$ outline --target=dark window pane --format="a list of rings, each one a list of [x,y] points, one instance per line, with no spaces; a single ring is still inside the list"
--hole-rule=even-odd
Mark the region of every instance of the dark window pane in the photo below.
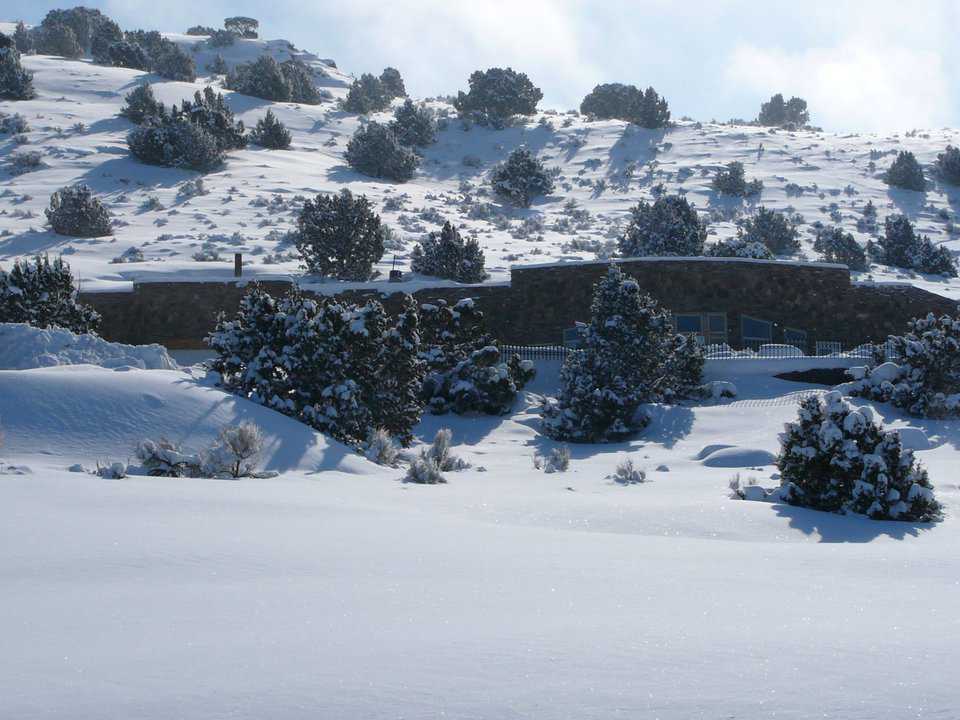
[[[700,333],[702,329],[702,325],[701,316],[697,315],[676,315],[675,317],[676,331],[684,333]]]
[[[772,325],[769,321],[764,321],[744,316],[742,319],[742,333],[744,338],[768,340],[772,339]]]
[[[724,315],[709,315],[709,328],[711,332],[726,332],[726,319]]]

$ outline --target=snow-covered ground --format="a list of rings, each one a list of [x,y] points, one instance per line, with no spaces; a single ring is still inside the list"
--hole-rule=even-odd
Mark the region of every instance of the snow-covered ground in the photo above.
[[[662,183],[669,192],[683,191],[711,221],[711,241],[735,234],[734,217],[751,212],[751,205],[718,196],[711,190],[711,172],[732,160],[744,162],[748,177],[763,180],[762,205],[798,213],[803,219],[803,255],[814,260],[812,223],[839,221],[863,243],[869,236],[855,229],[863,204],[872,199],[881,216],[904,211],[935,240],[960,253],[960,236],[948,233],[949,223],[956,225],[960,191],[932,180],[926,194],[888,188],[879,177],[899,150],[910,150],[928,167],[948,144],[960,144],[958,130],[944,129],[885,135],[768,131],[763,128],[683,121],[668,131],[646,131],[618,121],[587,122],[582,118],[549,112],[533,117],[524,125],[500,131],[474,127],[467,132],[454,120],[440,133],[413,180],[403,185],[370,180],[345,165],[344,148],[362,119],[337,109],[333,101],[314,106],[270,102],[224,91],[233,110],[250,128],[270,107],[294,134],[291,151],[268,151],[254,147],[231,153],[224,169],[202,176],[206,194],[189,197],[182,190],[198,173],[142,165],[131,158],[124,139],[132,124],[118,116],[125,94],[144,81],[151,80],[160,99],[170,105],[221,79],[203,74],[214,53],[201,45],[195,54],[200,75],[196,83],[172,82],[142,72],[44,56],[27,56],[22,61],[34,74],[39,97],[27,102],[0,102],[0,112],[24,114],[32,128],[26,146],[16,146],[9,137],[0,137],[0,163],[17,150],[40,150],[46,168],[14,177],[0,170],[0,263],[39,252],[64,253],[88,290],[125,288],[132,280],[184,278],[229,279],[233,252],[244,252],[252,276],[300,274],[295,248],[282,242],[283,233],[291,228],[303,197],[346,187],[371,198],[398,239],[377,267],[384,276],[396,258],[398,268],[409,268],[409,252],[423,233],[438,229],[446,218],[464,225],[482,241],[492,282],[505,281],[513,264],[582,259],[609,252],[630,207]],[[506,207],[487,194],[488,172],[521,143],[530,147],[561,174],[555,193],[525,211]],[[90,184],[120,221],[113,238],[71,239],[46,231],[43,211],[53,190],[78,180]],[[308,53],[290,50],[285,41],[238,40],[234,46],[218,49],[230,66],[267,52],[282,60],[295,54],[317,70],[319,83],[337,99],[344,96],[352,77]],[[945,281],[876,265],[860,278],[908,281],[946,295],[960,297],[960,280]],[[134,246],[142,250],[145,261],[118,265],[110,262]],[[203,247],[218,249],[224,261],[202,262],[192,258]],[[202,39],[183,35],[167,36],[191,50]],[[435,99],[431,104],[440,111],[448,105]],[[389,112],[370,117],[386,121]]]
[[[549,474],[534,469],[532,456],[554,446],[537,432],[536,394],[555,388],[557,365],[548,363],[512,415],[499,418],[427,417],[416,430],[425,441],[441,426],[452,427],[457,451],[473,468],[449,474],[447,486],[402,484],[402,471],[378,467],[299,424],[208,386],[199,371],[112,369],[78,365],[0,372],[0,414],[7,438],[0,478],[0,615],[3,619],[0,688],[5,717],[266,718],[810,718],[945,718],[954,716],[960,562],[956,423],[922,422],[933,448],[919,453],[946,508],[945,522],[922,527],[825,514],[787,506],[729,499],[727,482],[734,473],[773,487],[772,465],[748,467],[777,451],[777,431],[795,415],[797,399],[820,388],[773,379],[767,361],[709,363],[709,375],[733,380],[741,392],[735,401],[658,409],[648,433],[630,443],[573,447],[569,472]],[[65,468],[127,459],[141,438],[166,436],[196,449],[211,441],[220,425],[242,418],[260,422],[268,439],[264,467],[282,472],[278,478],[234,481],[132,477],[111,481]],[[626,456],[647,472],[648,483],[622,487],[608,477]],[[889,407],[879,407],[892,425],[904,425]]]

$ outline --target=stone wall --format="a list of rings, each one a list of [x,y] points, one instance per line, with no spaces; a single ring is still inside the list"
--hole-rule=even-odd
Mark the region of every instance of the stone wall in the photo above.
[[[785,327],[806,331],[811,346],[815,340],[839,341],[850,346],[903,332],[909,318],[929,313],[956,313],[957,302],[907,285],[852,285],[845,266],[723,259],[672,258],[620,260],[625,273],[637,279],[643,289],[676,313],[726,313],[728,341],[737,346],[741,339],[741,316],[746,315],[774,323],[774,342],[782,341]],[[563,330],[588,319],[592,287],[606,272],[606,262],[514,267],[510,285],[464,286],[420,290],[414,293],[419,302],[475,297],[485,313],[491,331],[504,342],[520,344],[559,344]],[[202,338],[213,328],[218,312],[234,313],[247,283],[137,283],[132,293],[94,293],[82,295],[82,300],[94,306],[104,317],[102,333],[107,339],[131,343],[161,343],[173,348],[203,347]],[[403,284],[388,296],[375,289],[343,292],[341,298],[354,302],[377,296],[391,312],[398,308]],[[279,295],[290,289],[289,281],[269,281],[261,283],[269,291]]]

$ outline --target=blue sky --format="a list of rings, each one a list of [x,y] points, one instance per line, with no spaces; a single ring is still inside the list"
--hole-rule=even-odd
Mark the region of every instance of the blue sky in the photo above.
[[[674,116],[688,115],[703,120],[755,116],[761,100],[778,91],[808,99],[814,123],[831,130],[899,130],[960,125],[960,47],[955,39],[960,22],[960,4],[954,0],[923,0],[919,2],[816,0],[801,2],[729,0],[674,2],[667,0],[607,0],[598,3],[561,0],[415,0],[394,2],[359,0],[188,2],[181,0],[106,0],[86,3],[107,13],[125,27],[181,31],[193,24],[218,26],[226,15],[247,14],[260,20],[262,37],[287,39],[324,57],[332,57],[347,72],[379,71],[388,64],[400,69],[413,96],[453,93],[464,86],[471,70],[504,64],[525,71],[544,92],[543,107],[574,108],[595,83],[616,81],[654,87],[669,100]],[[72,4],[23,0],[4,0],[4,17],[38,23],[47,10]]]

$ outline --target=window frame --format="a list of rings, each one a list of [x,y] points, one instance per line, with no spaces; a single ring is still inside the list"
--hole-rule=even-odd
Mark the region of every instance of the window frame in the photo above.
[[[756,342],[760,344],[773,344],[773,334],[774,322],[745,314],[740,314],[740,333],[742,342],[745,346],[750,342]],[[768,337],[761,337],[754,335],[748,335],[746,332],[745,321],[750,321],[763,324],[768,327],[769,333]]]

